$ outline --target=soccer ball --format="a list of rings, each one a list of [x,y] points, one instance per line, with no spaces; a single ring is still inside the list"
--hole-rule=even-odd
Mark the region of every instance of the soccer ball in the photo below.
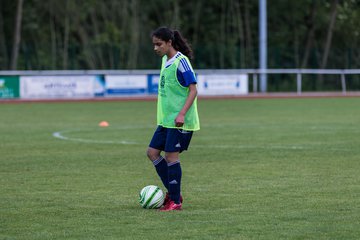
[[[163,205],[164,201],[164,194],[162,190],[157,186],[153,185],[148,185],[141,190],[139,196],[139,201],[141,206],[146,209],[150,209],[159,208]]]

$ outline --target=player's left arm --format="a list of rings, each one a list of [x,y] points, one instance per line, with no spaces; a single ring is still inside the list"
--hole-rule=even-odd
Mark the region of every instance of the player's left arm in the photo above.
[[[175,125],[176,127],[180,127],[183,126],[184,122],[185,116],[187,112],[192,105],[197,95],[197,89],[196,84],[193,83],[188,86],[189,88],[189,93],[187,98],[183,107],[179,113],[175,120]]]

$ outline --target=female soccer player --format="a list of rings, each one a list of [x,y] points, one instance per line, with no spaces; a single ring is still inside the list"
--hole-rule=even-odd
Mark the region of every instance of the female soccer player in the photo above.
[[[159,211],[166,211],[181,210],[182,206],[181,185],[182,172],[180,164],[179,154],[188,148],[193,132],[200,129],[199,119],[197,109],[197,97],[196,78],[189,59],[192,57],[192,50],[187,42],[177,30],[172,30],[166,27],[160,27],[152,33],[152,40],[155,52],[162,57],[162,63],[158,91],[157,116],[157,128],[148,147],[147,154],[148,158],[152,161],[159,176],[168,191],[166,195],[164,205]],[[164,158],[160,153],[164,151]]]

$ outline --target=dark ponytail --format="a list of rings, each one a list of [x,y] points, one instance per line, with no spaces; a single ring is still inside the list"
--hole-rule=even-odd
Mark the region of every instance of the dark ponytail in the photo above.
[[[179,51],[189,58],[189,59],[193,59],[193,52],[188,42],[187,41],[181,34],[178,30],[172,30],[169,28],[165,27],[161,27],[157,29],[152,33],[152,37],[156,36],[155,37],[167,42],[171,40],[172,42],[172,46],[173,46],[175,50]]]
[[[174,30],[174,39],[173,44],[172,44],[174,48],[182,53],[190,59],[193,59],[193,52],[188,42],[187,41],[181,34],[178,30]]]

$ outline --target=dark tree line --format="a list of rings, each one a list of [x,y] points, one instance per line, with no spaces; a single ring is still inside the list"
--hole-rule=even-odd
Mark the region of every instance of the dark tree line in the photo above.
[[[171,1],[159,0],[46,0],[0,0],[0,69],[36,70],[53,69],[141,69],[158,68],[159,60],[153,53],[150,32],[159,26],[168,26],[179,29],[192,45],[195,55],[194,64],[195,68],[258,68],[258,0],[208,0],[186,1],[175,0]],[[268,68],[360,68],[360,0],[303,0],[299,1],[277,0],[268,0]]]

